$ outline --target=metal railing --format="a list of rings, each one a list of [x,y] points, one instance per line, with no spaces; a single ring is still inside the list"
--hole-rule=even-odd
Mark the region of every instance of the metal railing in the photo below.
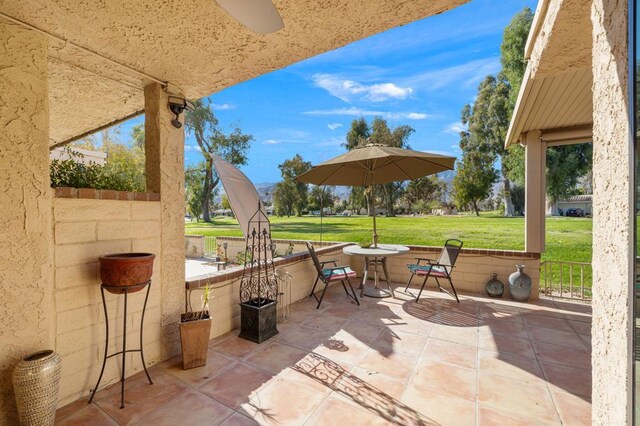
[[[205,236],[204,239],[204,252],[205,256],[209,257],[213,257],[217,255],[217,244],[216,237]]]
[[[592,297],[592,274],[591,263],[581,262],[549,261],[545,261],[541,263],[540,278],[540,294],[549,297],[578,300],[586,302],[590,301]]]

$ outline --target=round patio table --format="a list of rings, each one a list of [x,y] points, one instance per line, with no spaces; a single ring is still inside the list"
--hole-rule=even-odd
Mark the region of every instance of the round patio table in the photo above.
[[[378,244],[377,247],[364,248],[357,245],[351,245],[344,248],[342,253],[352,256],[357,256],[364,257],[364,269],[362,279],[360,286],[361,292],[361,297],[364,295],[371,297],[382,298],[394,296],[393,290],[390,284],[386,261],[388,257],[394,256],[406,253],[410,251],[409,247],[393,244]],[[387,289],[380,288],[379,281],[378,268],[381,264],[384,275],[384,279],[387,285]],[[374,267],[374,286],[366,286],[368,278],[368,272],[371,265]]]

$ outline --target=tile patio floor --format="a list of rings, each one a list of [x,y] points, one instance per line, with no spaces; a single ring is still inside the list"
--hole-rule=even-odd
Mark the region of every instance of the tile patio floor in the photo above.
[[[248,425],[253,424],[366,425],[389,424],[416,425],[503,425],[590,424],[591,407],[590,330],[591,318],[589,305],[545,301],[529,304],[462,295],[460,305],[443,294],[428,290],[419,303],[398,290],[395,299],[364,299],[359,307],[349,301],[340,287],[328,291],[320,311],[311,298],[294,304],[289,322],[279,325],[280,334],[260,345],[238,338],[231,333],[211,341],[207,366],[187,371],[181,369],[179,356],[150,368],[155,384],[151,387],[140,374],[126,380],[126,409],[119,410],[119,385],[114,385],[99,392],[95,403],[88,405],[85,398],[58,410],[58,425],[90,424],[95,425],[133,424],[150,425]]]

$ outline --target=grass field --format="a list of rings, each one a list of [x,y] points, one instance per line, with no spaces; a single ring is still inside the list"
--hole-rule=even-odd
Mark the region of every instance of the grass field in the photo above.
[[[487,248],[511,250],[524,250],[524,218],[509,218],[487,214],[479,217],[471,216],[442,216],[378,218],[377,222],[379,241],[383,243],[390,243],[441,246],[447,238],[458,238],[464,241],[465,247],[472,248]],[[592,220],[588,218],[551,217],[546,219],[546,250],[541,260],[553,260],[587,262],[591,261]],[[322,237],[323,241],[367,242],[371,240],[372,221],[370,217],[334,217],[323,217],[323,233]],[[273,238],[312,240],[320,240],[320,217],[297,217],[285,218],[271,217]],[[212,223],[186,223],[186,233],[209,236],[242,236],[239,227],[234,219],[219,217]]]

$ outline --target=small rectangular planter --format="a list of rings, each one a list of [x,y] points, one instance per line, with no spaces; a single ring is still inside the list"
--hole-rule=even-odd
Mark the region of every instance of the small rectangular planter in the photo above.
[[[181,314],[180,333],[182,353],[183,370],[204,366],[206,365],[211,324],[211,318],[196,320],[190,320],[194,317],[194,313]]]
[[[276,327],[277,319],[277,314],[276,309],[277,301],[272,300],[259,306],[253,301],[246,302],[240,304],[241,308],[241,329],[239,337],[258,343],[264,341],[279,333]]]

